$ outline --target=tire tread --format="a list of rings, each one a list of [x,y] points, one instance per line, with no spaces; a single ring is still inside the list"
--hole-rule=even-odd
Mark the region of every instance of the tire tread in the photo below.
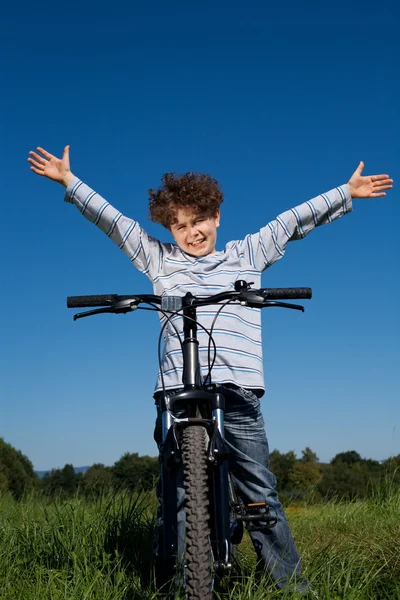
[[[208,600],[212,598],[212,574],[209,515],[209,489],[206,448],[207,432],[203,426],[191,426],[184,429],[182,443],[185,497],[186,529],[186,592],[189,600],[195,599]]]

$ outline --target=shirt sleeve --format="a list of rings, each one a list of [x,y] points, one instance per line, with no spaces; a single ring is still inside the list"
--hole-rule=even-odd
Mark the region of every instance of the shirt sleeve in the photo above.
[[[74,204],[85,217],[107,235],[128,257],[137,269],[148,276],[151,281],[158,272],[163,252],[162,245],[158,240],[148,235],[137,222],[125,216],[111,205],[97,193],[76,177],[68,186],[66,192],[64,200],[69,203]]]
[[[284,256],[288,242],[304,238],[314,228],[333,221],[352,211],[352,200],[347,184],[320,195],[281,214],[255,234],[249,234],[240,243],[240,250],[249,262],[259,271],[263,271]]]

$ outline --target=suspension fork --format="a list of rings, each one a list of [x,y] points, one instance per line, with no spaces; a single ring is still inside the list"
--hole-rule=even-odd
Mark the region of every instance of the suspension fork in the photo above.
[[[177,493],[178,479],[178,471],[181,467],[181,453],[177,427],[170,417],[164,397],[161,397],[159,401],[162,412],[162,443],[159,456],[160,465],[161,487],[161,499],[163,530],[163,556],[166,578],[169,579],[173,577],[179,559],[178,554],[178,532],[177,513],[178,497]],[[167,427],[167,420],[171,420],[171,426]]]
[[[213,420],[213,431],[210,437],[209,459],[211,463],[211,471],[210,475],[211,483],[211,519],[214,556],[214,567],[217,572],[222,572],[231,567],[230,558],[231,551],[230,498],[229,489],[228,448],[224,439],[220,432],[217,421]],[[223,409],[218,409],[221,413],[223,416]]]

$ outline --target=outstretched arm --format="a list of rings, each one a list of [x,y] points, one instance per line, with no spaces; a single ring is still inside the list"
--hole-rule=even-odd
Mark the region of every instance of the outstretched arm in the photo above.
[[[66,189],[74,177],[70,169],[69,149],[71,147],[67,145],[64,149],[62,158],[60,159],[51,154],[41,147],[37,147],[37,152],[30,151],[28,161],[31,165],[31,170],[37,174],[48,178],[63,185]]]
[[[365,164],[361,162],[351,177],[347,185],[343,185],[320,195],[281,214],[255,234],[248,235],[240,244],[240,248],[247,258],[258,270],[262,271],[284,256],[288,242],[303,238],[314,228],[333,221],[352,211],[352,198],[372,198],[386,196],[386,190],[392,189],[393,180],[386,174],[363,176],[361,174]]]
[[[65,200],[70,203],[75,205],[83,216],[93,223],[109,237],[129,258],[134,265],[151,279],[155,276],[162,252],[162,246],[159,241],[149,236],[140,226],[137,222],[123,215],[103,198],[88,186],[73,175],[70,169],[69,152],[69,146],[65,146],[62,159],[56,157],[39,146],[37,152],[31,151],[28,160],[31,165],[31,170],[37,174],[46,177],[63,185],[66,189]]]

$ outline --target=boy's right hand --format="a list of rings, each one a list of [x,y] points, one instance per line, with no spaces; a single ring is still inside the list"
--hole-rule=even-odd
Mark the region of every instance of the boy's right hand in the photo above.
[[[36,147],[38,152],[30,151],[28,160],[31,164],[31,170],[40,176],[44,176],[63,185],[65,187],[67,187],[74,177],[70,169],[69,152],[69,145],[64,148],[62,159],[56,157],[40,147]]]

